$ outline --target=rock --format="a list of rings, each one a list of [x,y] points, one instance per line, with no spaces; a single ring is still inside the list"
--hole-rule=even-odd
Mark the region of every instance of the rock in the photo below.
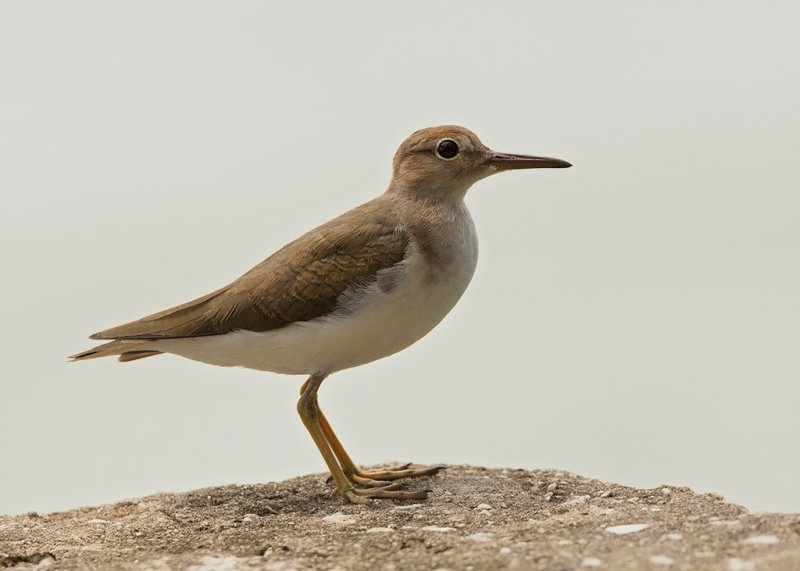
[[[430,499],[416,505],[382,500],[366,506],[351,505],[331,496],[323,475],[312,475],[277,483],[244,486],[232,485],[176,494],[164,493],[110,505],[43,515],[0,516],[0,567],[51,569],[412,569],[527,569],[628,568],[766,570],[800,569],[800,515],[752,513],[713,494],[697,494],[685,487],[673,486],[644,490],[592,480],[561,471],[494,470],[454,465],[436,477],[410,482],[410,488],[432,488]]]

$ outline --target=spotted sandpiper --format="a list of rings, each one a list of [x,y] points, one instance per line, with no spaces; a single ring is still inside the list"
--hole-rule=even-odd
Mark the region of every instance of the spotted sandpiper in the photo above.
[[[467,190],[477,181],[495,173],[515,169],[570,167],[570,163],[559,159],[495,152],[483,145],[474,133],[460,126],[439,126],[416,131],[401,144],[394,157],[392,182],[384,193],[295,239],[229,285],[191,302],[91,335],[92,339],[111,341],[71,357],[74,361],[113,355],[126,362],[167,352],[219,366],[239,366],[278,373],[309,375],[302,387],[297,411],[328,466],[338,493],[352,502],[365,504],[370,498],[425,499],[429,490],[409,491],[397,479],[436,474],[442,467],[413,469],[406,465],[394,469],[363,471],[349,458],[319,407],[316,394],[323,380],[332,373],[380,359],[410,346],[436,326],[455,305],[471,280],[477,262],[478,244],[475,227],[463,200]]]

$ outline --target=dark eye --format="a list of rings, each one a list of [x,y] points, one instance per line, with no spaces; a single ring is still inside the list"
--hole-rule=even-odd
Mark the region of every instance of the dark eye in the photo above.
[[[436,149],[436,154],[440,157],[444,159],[452,159],[458,154],[459,150],[459,146],[454,140],[450,139],[444,139],[440,141]]]

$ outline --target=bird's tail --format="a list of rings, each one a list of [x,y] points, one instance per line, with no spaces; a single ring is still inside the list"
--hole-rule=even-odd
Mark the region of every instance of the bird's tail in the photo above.
[[[139,340],[119,339],[103,344],[86,351],[73,355],[68,358],[72,361],[78,361],[88,359],[117,355],[120,362],[126,362],[159,354],[162,352],[155,350],[145,348],[149,344],[149,340]]]

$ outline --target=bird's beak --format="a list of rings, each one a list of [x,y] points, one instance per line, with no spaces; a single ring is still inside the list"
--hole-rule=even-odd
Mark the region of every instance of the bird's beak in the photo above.
[[[572,166],[570,162],[555,158],[533,156],[516,154],[500,153],[493,151],[487,163],[499,170],[524,169],[533,168],[567,168]]]

